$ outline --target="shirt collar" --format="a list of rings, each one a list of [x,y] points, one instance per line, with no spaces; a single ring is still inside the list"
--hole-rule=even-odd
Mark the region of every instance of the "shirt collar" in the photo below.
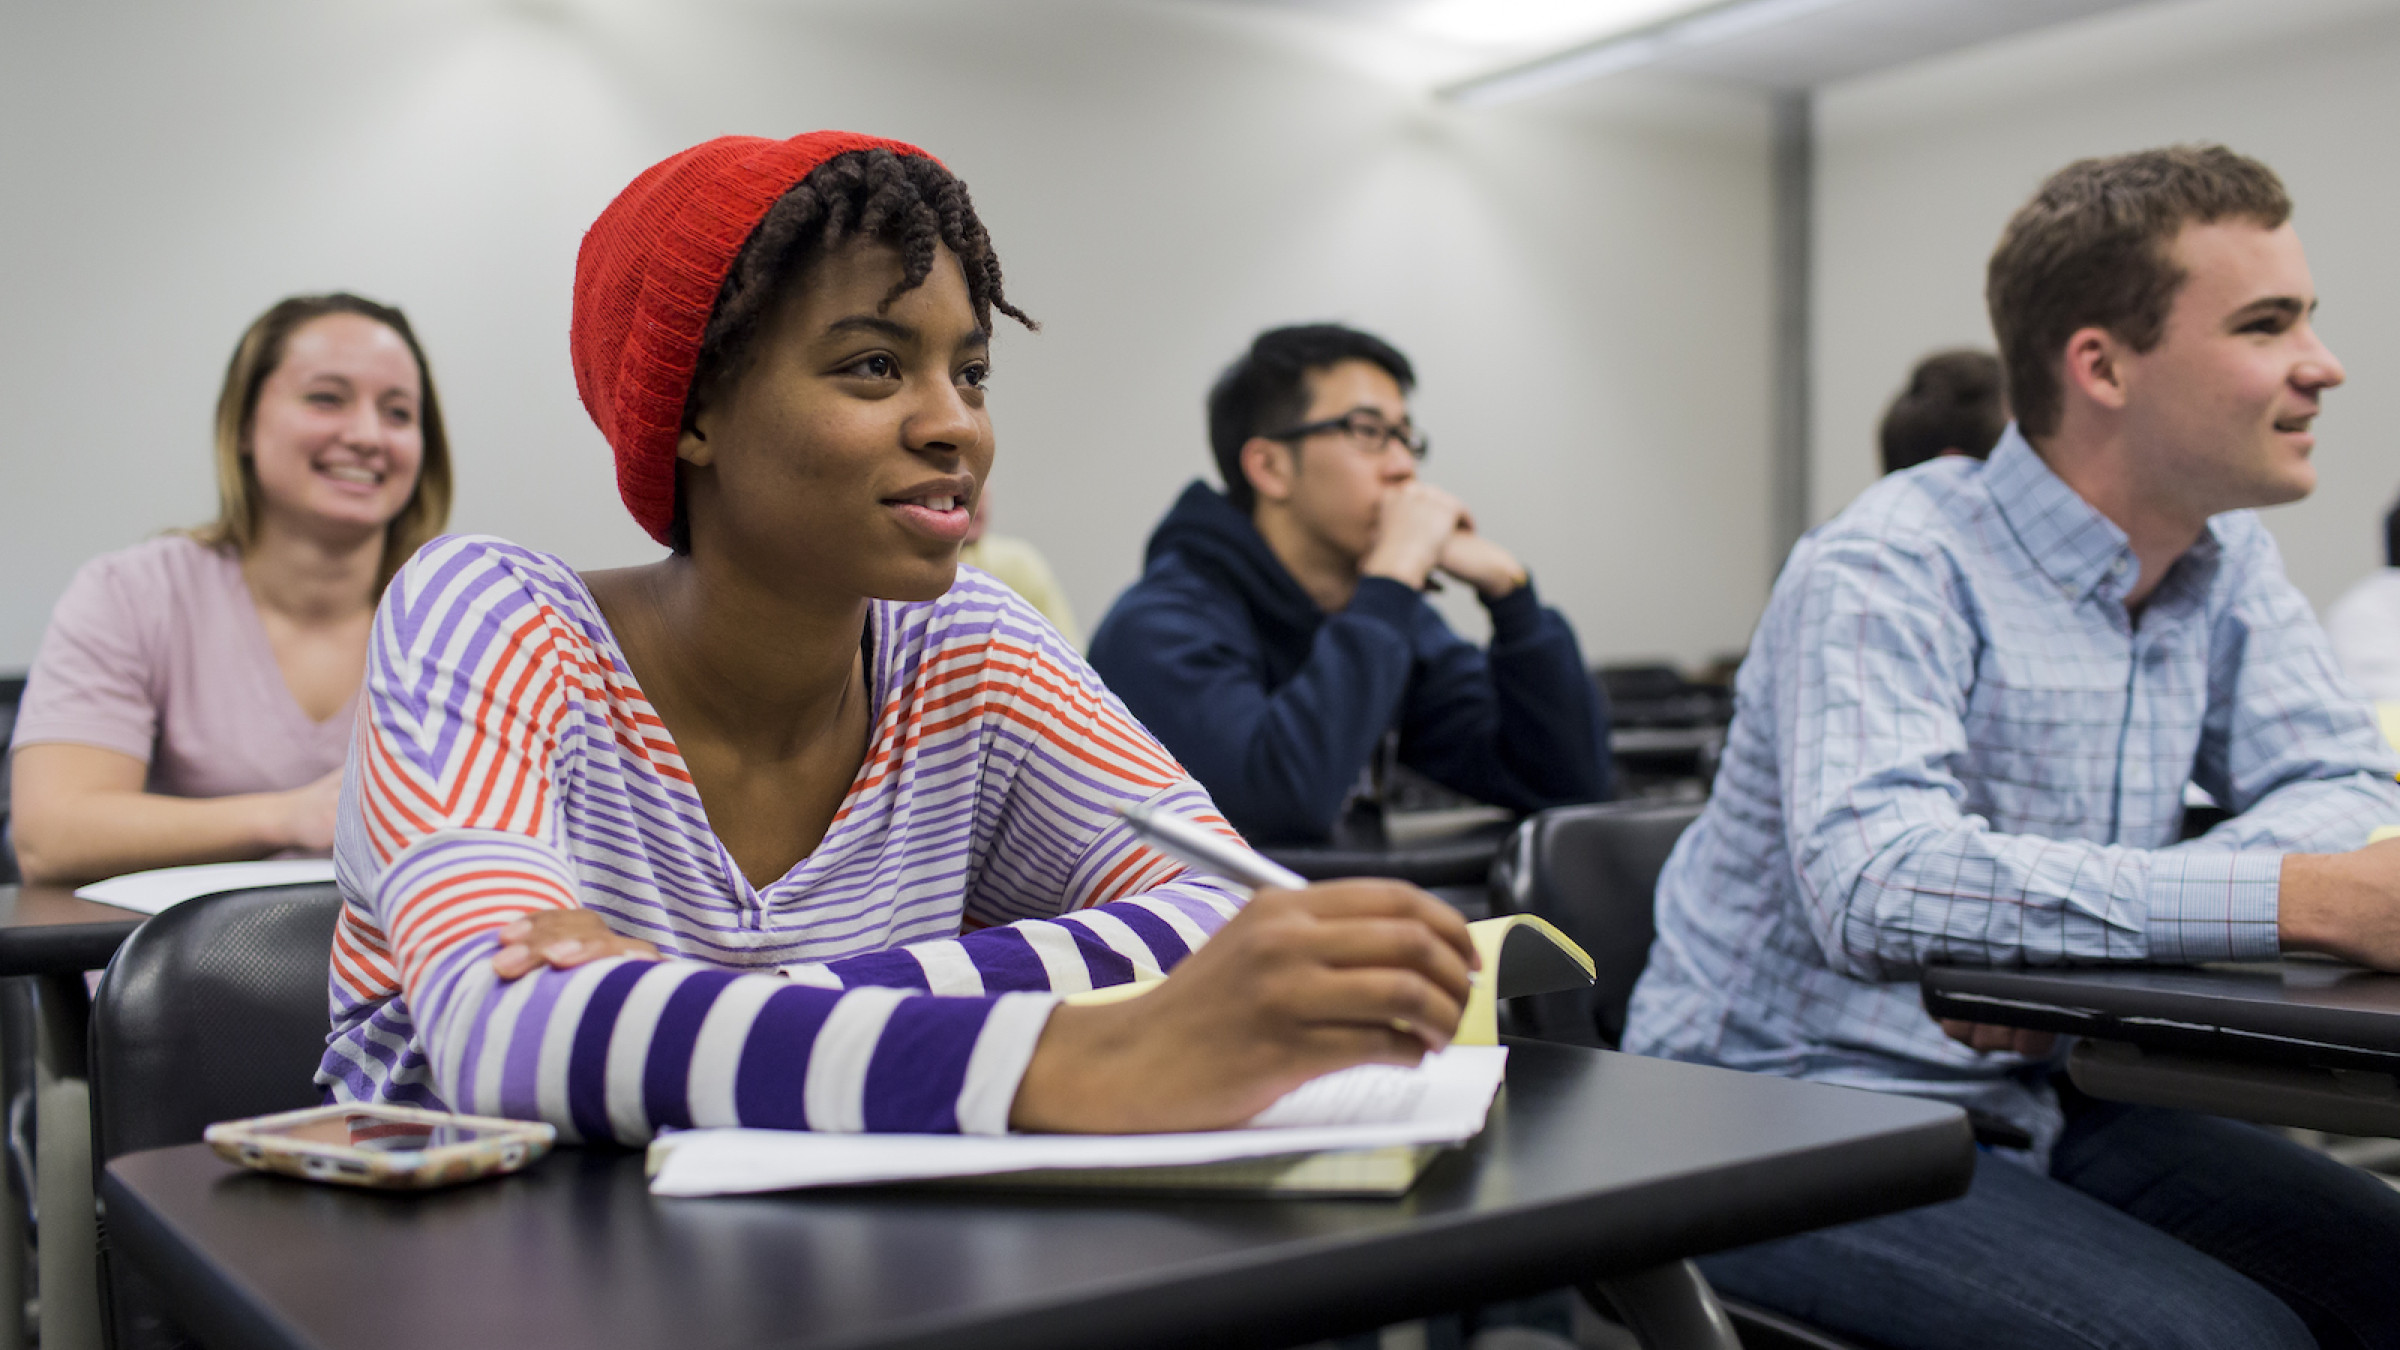
[[[2033,562],[2069,599],[2081,600],[2108,581],[2118,597],[2138,578],[2139,562],[2123,532],[2054,473],[2011,422],[1990,455],[1984,481],[1995,506]]]
[[[2124,532],[2056,475],[2011,421],[1989,458],[1984,478],[1987,490],[2013,534],[2035,564],[2070,599],[2079,601],[2097,592],[2119,601],[2138,579],[2141,565]],[[2213,581],[2222,548],[2220,517],[2211,519],[2197,541],[2178,560],[2150,601],[2151,608],[2172,608],[2188,594],[2204,592]]]

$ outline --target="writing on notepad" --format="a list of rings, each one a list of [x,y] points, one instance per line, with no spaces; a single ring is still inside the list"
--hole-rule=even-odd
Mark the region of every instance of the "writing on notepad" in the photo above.
[[[1413,1119],[1428,1087],[1429,1076],[1425,1068],[1373,1064],[1357,1066],[1321,1076],[1300,1086],[1245,1123],[1244,1128],[1285,1128],[1387,1123]]]

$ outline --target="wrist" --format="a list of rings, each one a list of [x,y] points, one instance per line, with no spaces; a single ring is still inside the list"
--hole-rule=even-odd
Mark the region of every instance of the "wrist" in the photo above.
[[[2278,938],[2283,949],[2326,952],[2337,938],[2337,925],[2331,920],[2340,903],[2339,891],[2348,883],[2345,873],[2347,854],[2285,854],[2278,881]]]
[[[252,808],[248,831],[252,847],[261,853],[273,853],[296,847],[297,831],[293,820],[294,810],[293,793],[289,792],[260,793],[250,799]]]
[[[1053,1008],[1018,1086],[1007,1117],[1010,1130],[1055,1133],[1095,1129],[1099,1103],[1095,1099],[1095,1086],[1107,1081],[1118,1038],[1114,1033],[1118,1010],[1112,1005],[1081,1006],[1060,1004]]]
[[[1469,579],[1485,602],[1497,602],[1523,589],[1530,582],[1529,574],[1520,563],[1502,571],[1488,576]]]
[[[1421,560],[1402,557],[1386,557],[1371,553],[1360,565],[1360,577],[1376,576],[1396,581],[1412,590],[1423,591],[1432,573],[1434,564],[1430,558]]]

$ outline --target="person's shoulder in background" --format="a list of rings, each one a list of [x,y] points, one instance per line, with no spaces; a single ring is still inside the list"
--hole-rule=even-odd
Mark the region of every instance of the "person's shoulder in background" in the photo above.
[[[81,566],[56,604],[31,670],[13,733],[13,745],[55,742],[89,744],[148,760],[157,730],[158,709],[167,694],[169,654],[179,633],[225,624],[228,605],[249,602],[238,559],[229,552],[174,532],[100,555]]]
[[[2367,697],[2379,701],[2400,701],[2400,567],[2380,567],[2353,585],[2325,611],[2324,626],[2342,670]]]
[[[99,555],[79,568],[53,615],[54,624],[63,617],[77,623],[100,615],[122,620],[137,619],[163,624],[194,621],[206,615],[191,608],[192,601],[218,601],[236,593],[248,599],[239,558],[230,547],[208,544],[177,530]]]
[[[1078,652],[1086,647],[1070,601],[1045,558],[1030,541],[1010,536],[988,534],[961,549],[960,561],[994,576],[1032,605]]]

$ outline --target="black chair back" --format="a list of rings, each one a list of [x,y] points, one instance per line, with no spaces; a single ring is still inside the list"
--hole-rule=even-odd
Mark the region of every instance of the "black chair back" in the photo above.
[[[321,1095],[312,1080],[330,1032],[328,988],[332,934],[341,903],[337,887],[329,883],[234,891],[188,900],[147,921],[121,946],[106,970],[94,1001],[88,1046],[95,1171],[124,1153],[199,1141],[210,1123],[316,1105]],[[194,1350],[194,1342],[167,1316],[158,1293],[140,1273],[115,1259],[102,1220],[100,1272],[105,1343],[114,1350]]]
[[[89,1045],[95,1156],[100,1165],[127,1152],[198,1141],[211,1122],[315,1105],[321,1096],[312,1080],[329,1035],[328,981],[332,933],[340,906],[338,889],[331,883],[227,892],[183,902],[147,922],[123,944],[105,973],[95,1000]]]
[[[1544,918],[1583,946],[1595,961],[1596,979],[1592,989],[1511,1000],[1511,1030],[1542,1039],[1613,1048],[1621,1042],[1629,998],[1646,961],[1654,930],[1653,905],[1657,879],[1677,840],[1698,814],[1702,804],[1630,801],[1549,809],[1524,820],[1495,861],[1492,882],[1494,905]]]
[[[0,674],[0,885],[21,881],[13,849],[13,838],[9,829],[11,757],[9,751],[15,722],[27,681],[23,673]]]

